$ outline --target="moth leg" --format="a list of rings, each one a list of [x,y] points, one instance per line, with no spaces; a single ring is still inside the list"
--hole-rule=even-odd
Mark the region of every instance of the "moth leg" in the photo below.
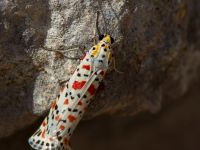
[[[64,54],[64,53],[72,51],[77,51],[81,48],[77,47],[64,50],[66,49],[63,48],[57,49],[57,50],[45,47],[42,47],[42,49],[45,49],[43,50],[54,52],[58,54],[63,55],[61,56],[69,59],[77,60],[81,58],[77,57],[69,57]]]
[[[116,64],[116,60],[114,56],[113,57],[113,68],[116,72],[121,74],[125,72],[123,72],[118,70],[116,66],[118,66]],[[116,48],[114,47],[119,46],[119,43],[121,43],[123,39],[122,35],[121,37],[118,37],[120,38],[116,41],[114,41],[116,42],[112,44],[112,48]]]
[[[44,50],[49,51],[58,52],[63,53],[72,51],[76,51],[80,49],[79,47],[78,47],[67,49],[66,50],[62,47],[55,50],[56,49],[52,49],[47,47],[42,47]]]
[[[113,59],[113,66],[115,71],[120,74],[123,74],[125,72],[120,71],[116,68],[116,64],[115,57]]]
[[[69,79],[65,80],[60,80],[59,82],[59,86],[61,86],[61,87],[65,85],[69,80]]]

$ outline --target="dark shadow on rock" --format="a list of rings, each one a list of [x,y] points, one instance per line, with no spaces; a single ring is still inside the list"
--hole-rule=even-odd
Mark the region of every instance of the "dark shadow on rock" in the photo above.
[[[0,115],[1,119],[0,128],[1,131],[0,136],[6,136],[13,132],[17,129],[19,129],[33,122],[32,109],[33,111],[33,93],[35,80],[37,76],[38,71],[38,67],[32,61],[32,53],[35,53],[36,50],[43,45],[49,27],[50,17],[48,2],[48,0],[35,2],[31,1],[20,1],[20,0],[13,3],[2,3],[2,6],[0,16],[1,23],[0,28],[0,70],[0,95],[1,99],[0,104]]]

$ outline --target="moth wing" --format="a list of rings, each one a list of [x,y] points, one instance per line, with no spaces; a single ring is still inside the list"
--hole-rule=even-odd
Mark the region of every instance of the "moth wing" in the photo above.
[[[98,85],[96,85],[96,89],[97,87],[98,89],[99,83],[103,78],[103,74],[101,73],[105,71],[103,70],[97,70],[88,77],[88,81],[85,84],[81,90],[81,94],[79,99],[82,99],[83,97],[88,91],[92,84],[94,84],[96,78],[99,78]],[[73,114],[72,112],[70,112],[66,111],[62,116],[60,123],[57,126],[57,128],[55,132],[60,134],[58,135],[60,136],[64,136],[66,133],[67,128],[64,129],[66,130],[61,130],[60,127],[61,127],[63,123],[62,124],[62,120],[70,119],[69,116],[71,114]],[[74,120],[76,121],[75,123],[73,122],[72,132],[73,132],[73,128],[74,129],[80,120],[77,115],[78,115],[78,111],[75,115],[75,112],[74,115],[75,116],[79,119]],[[76,102],[71,105],[68,106],[69,109],[69,107],[72,108],[77,108],[79,107],[78,104],[79,101],[77,99]],[[68,128],[70,125],[69,120],[67,120],[68,124]],[[63,111],[68,109],[65,107],[63,107]],[[84,109],[83,107],[82,109]]]

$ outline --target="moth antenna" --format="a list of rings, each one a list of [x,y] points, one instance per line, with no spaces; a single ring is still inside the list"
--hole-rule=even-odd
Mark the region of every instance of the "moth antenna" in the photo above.
[[[96,24],[95,30],[95,34],[96,32],[99,36],[101,34],[98,26],[99,22],[99,11],[97,11],[96,18],[96,23],[95,26]]]
[[[97,0],[97,2],[99,6],[102,16],[104,22],[106,34],[108,33],[107,30],[107,23],[105,18],[103,14],[102,7],[102,1],[100,4],[99,0]]]
[[[64,53],[72,51],[76,51],[80,49],[79,47],[72,48],[70,49],[65,49],[67,50],[61,49],[57,50],[45,47],[40,47],[43,49],[47,51],[51,51],[62,55],[63,56],[68,59],[77,60],[81,58],[77,57],[69,57],[64,54]]]
[[[99,11],[97,11],[96,18],[95,26],[94,30],[94,34],[93,41],[95,46],[97,42],[97,38],[98,40],[99,38],[100,33],[101,34],[98,26],[99,22]],[[97,37],[98,34],[98,38]]]

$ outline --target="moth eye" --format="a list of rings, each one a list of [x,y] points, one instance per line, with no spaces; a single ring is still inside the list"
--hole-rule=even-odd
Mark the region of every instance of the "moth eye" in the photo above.
[[[111,44],[115,43],[114,42],[114,38],[111,37]]]
[[[99,34],[99,40],[102,40],[104,37],[105,36],[101,34],[100,36]]]

